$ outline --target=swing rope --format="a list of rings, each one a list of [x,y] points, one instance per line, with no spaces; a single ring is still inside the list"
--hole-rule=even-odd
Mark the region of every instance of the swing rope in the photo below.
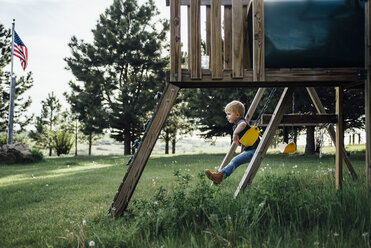
[[[253,126],[257,126],[259,123],[262,116],[265,112],[274,96],[277,89],[278,88],[272,88],[272,90],[271,90],[267,100],[264,105],[258,116],[258,117],[255,121]]]

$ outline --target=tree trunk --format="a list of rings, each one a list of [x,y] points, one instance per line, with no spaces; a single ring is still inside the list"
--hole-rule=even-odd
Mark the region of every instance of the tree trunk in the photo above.
[[[294,137],[294,143],[297,144],[297,137],[298,135],[297,128],[294,128],[294,135],[293,133]]]
[[[90,156],[91,155],[92,143],[92,133],[90,133],[89,136],[89,148],[88,155]]]
[[[170,140],[169,133],[170,132],[166,131],[165,136],[165,154],[169,154],[169,142]]]
[[[314,132],[315,128],[312,126],[308,126],[307,128],[306,135],[306,141],[305,154],[307,155],[314,154],[315,152]]]
[[[77,156],[77,149],[78,135],[78,122],[76,119],[75,132],[75,156]]]
[[[289,136],[288,127],[283,127],[283,142],[285,143],[289,143]]]
[[[176,150],[176,140],[174,137],[172,140],[172,154],[175,154]]]
[[[129,131],[125,131],[124,134],[124,155],[130,155],[131,153],[131,146],[130,146],[131,144],[130,133]]]

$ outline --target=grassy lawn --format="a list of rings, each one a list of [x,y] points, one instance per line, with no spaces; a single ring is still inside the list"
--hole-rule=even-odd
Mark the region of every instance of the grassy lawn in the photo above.
[[[88,156],[49,158],[36,164],[0,165],[0,196],[2,200],[0,207],[0,247],[88,247],[92,240],[96,247],[278,247],[370,247],[371,223],[371,201],[365,190],[365,158],[363,146],[353,146],[346,149],[350,151],[350,159],[361,180],[354,182],[344,168],[344,186],[341,192],[335,190],[334,170],[335,160],[332,148],[325,148],[323,157],[314,156],[304,156],[301,151],[291,155],[271,151],[263,161],[252,186],[234,201],[233,194],[247,166],[243,165],[218,187],[211,187],[201,172],[206,168],[215,169],[221,162],[225,154],[152,155],[148,163],[129,205],[128,212],[123,218],[113,219],[107,215],[108,209],[120,183],[125,175],[128,156]]]

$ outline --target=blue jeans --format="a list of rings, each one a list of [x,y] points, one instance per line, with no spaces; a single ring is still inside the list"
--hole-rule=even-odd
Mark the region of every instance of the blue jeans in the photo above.
[[[223,172],[224,178],[225,178],[231,175],[233,171],[237,168],[242,164],[244,164],[250,162],[256,150],[257,149],[253,149],[251,150],[243,151],[232,159],[230,163],[221,170],[220,171],[222,174]]]

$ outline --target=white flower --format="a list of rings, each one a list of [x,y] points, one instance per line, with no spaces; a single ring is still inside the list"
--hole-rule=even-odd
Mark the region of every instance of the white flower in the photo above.
[[[265,203],[266,202],[261,202],[259,205],[260,208],[264,207]]]
[[[294,164],[293,169],[295,169],[299,166],[295,165]]]
[[[363,233],[362,235],[364,238],[368,236],[368,232]]]
[[[315,246],[319,246],[320,243],[317,241],[315,242],[314,243]]]
[[[335,237],[339,236],[339,234],[335,232],[334,235]]]
[[[84,225],[86,225],[86,220],[83,220],[82,223]]]
[[[154,201],[154,204],[157,205],[158,205],[158,201]]]
[[[89,242],[89,247],[94,247],[95,246],[95,242],[93,240]]]
[[[50,185],[46,184],[45,186],[48,187]]]

